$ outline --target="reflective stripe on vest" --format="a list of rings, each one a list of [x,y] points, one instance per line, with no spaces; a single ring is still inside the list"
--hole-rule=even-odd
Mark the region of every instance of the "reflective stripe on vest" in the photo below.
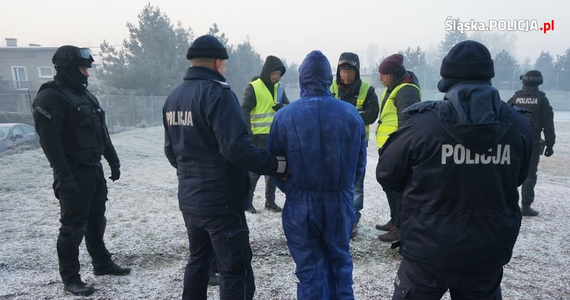
[[[364,102],[365,102],[368,91],[371,85],[366,82],[362,81],[361,80],[361,84],[357,98],[356,106],[355,106],[358,111],[362,110]],[[339,91],[339,87],[335,79],[330,87],[330,91],[336,99],[340,99]],[[369,125],[365,125],[366,137],[367,142],[369,139]]]
[[[416,88],[420,91],[420,89],[417,85],[409,83],[405,83],[399,85],[393,89],[381,110],[380,115],[380,124],[377,129],[376,134],[376,142],[378,148],[382,148],[391,133],[395,132],[398,128],[398,114],[397,109],[394,103],[396,96],[400,89],[408,85],[412,86]],[[381,100],[385,98],[387,92],[387,88],[385,88],[382,95]]]
[[[250,82],[254,90],[256,101],[256,106],[250,111],[250,120],[252,132],[254,134],[269,134],[271,124],[272,124],[275,113],[272,107],[280,100],[277,96],[280,83],[275,83],[273,96],[260,78],[257,79],[257,80]]]

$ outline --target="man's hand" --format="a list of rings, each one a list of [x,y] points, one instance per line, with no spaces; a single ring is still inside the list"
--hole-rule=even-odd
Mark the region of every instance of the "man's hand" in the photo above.
[[[271,108],[276,112],[283,107],[284,107],[284,104],[282,103],[277,103]]]
[[[554,152],[553,149],[553,147],[551,147],[547,146],[544,153],[545,156],[548,157],[552,156]]]
[[[121,168],[114,167],[112,168],[111,169],[111,176],[109,177],[113,182],[119,179],[121,174],[120,169]]]

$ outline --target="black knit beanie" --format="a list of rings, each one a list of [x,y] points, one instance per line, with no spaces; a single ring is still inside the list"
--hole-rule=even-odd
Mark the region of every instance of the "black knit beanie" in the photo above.
[[[229,58],[226,50],[222,43],[215,37],[210,35],[204,35],[197,38],[191,45],[188,49],[186,57],[190,60],[194,58],[206,58],[225,59]]]
[[[488,81],[495,76],[493,60],[488,50],[483,44],[472,40],[468,40],[459,43],[454,46],[443,59],[440,71],[442,78],[438,84],[438,89],[442,92],[447,92],[451,86],[463,81]]]

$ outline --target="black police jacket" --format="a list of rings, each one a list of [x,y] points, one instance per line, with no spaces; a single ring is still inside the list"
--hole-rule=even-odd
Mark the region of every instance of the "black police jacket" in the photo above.
[[[52,167],[56,177],[63,179],[73,179],[72,170],[75,165],[99,165],[102,154],[112,168],[120,168],[120,162],[109,135],[105,122],[105,114],[96,98],[88,90],[78,91],[61,81],[56,80],[45,83],[41,86],[33,103],[35,126],[40,139],[41,146]]]
[[[187,72],[182,83],[168,96],[163,109],[163,120],[165,131],[165,154],[169,161],[177,170],[179,185],[178,199],[181,212],[204,215],[223,215],[245,210],[245,205],[249,182],[247,170],[260,174],[275,174],[278,166],[276,157],[256,147],[249,138],[245,121],[241,113],[238,99],[220,74],[207,68],[199,67],[190,67]]]
[[[515,93],[508,101],[509,104],[513,104],[531,112],[527,116],[531,121],[533,128],[533,140],[535,143],[541,140],[541,132],[544,132],[545,144],[548,147],[552,147],[555,143],[555,132],[553,118],[553,110],[549,103],[549,101],[544,92],[539,91],[538,87],[527,86],[523,86],[523,89],[515,92]]]
[[[455,86],[447,92],[444,101],[424,102],[413,105],[407,111],[410,115],[409,121],[390,137],[381,152],[377,169],[377,180],[384,188],[403,191],[400,216],[401,253],[406,258],[441,269],[473,269],[496,268],[509,262],[521,223],[521,212],[518,205],[518,188],[526,178],[532,145],[530,123],[519,108],[508,105],[500,99],[498,91],[485,82],[467,82]]]

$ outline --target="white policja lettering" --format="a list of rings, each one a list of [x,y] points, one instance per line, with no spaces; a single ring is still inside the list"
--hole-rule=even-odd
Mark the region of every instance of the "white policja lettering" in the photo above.
[[[454,164],[494,164],[511,165],[511,156],[510,145],[506,145],[498,144],[496,147],[496,151],[495,155],[479,154],[471,151],[470,149],[460,144],[454,146],[449,144],[443,144],[442,149],[441,164],[447,164],[448,159],[452,158]],[[493,149],[487,150],[491,154]]]

